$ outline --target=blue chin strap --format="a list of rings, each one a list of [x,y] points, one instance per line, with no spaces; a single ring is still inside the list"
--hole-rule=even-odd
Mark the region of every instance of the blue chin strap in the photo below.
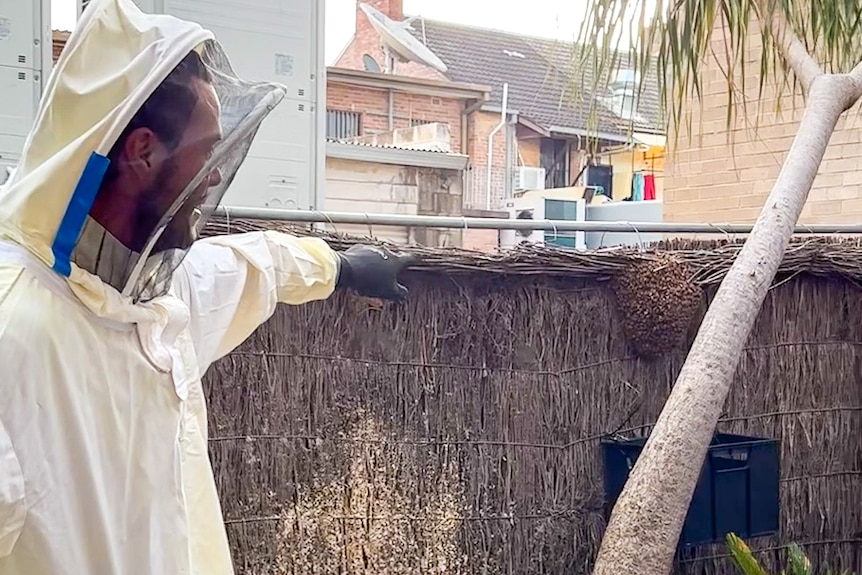
[[[88,159],[71,197],[65,213],[61,221],[52,246],[52,250],[54,258],[53,270],[63,276],[68,277],[71,272],[71,255],[80,235],[110,162],[109,158],[93,152]]]

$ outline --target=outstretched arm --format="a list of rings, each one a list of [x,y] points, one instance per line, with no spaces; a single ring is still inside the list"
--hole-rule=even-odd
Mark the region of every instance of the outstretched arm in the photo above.
[[[407,289],[398,283],[398,273],[418,260],[412,256],[396,254],[379,247],[357,245],[343,252],[335,252],[321,238],[299,237],[275,231],[263,231],[207,238],[196,243],[191,248],[173,278],[173,293],[188,304],[190,312],[190,329],[201,370],[205,371],[211,363],[224,356],[244,341],[251,333],[272,316],[278,303],[296,305],[328,298],[336,288],[352,289],[362,295],[398,301],[407,295]]]
[[[196,242],[185,257],[173,280],[173,292],[189,306],[191,333],[202,371],[239,345],[274,314],[277,303],[298,304],[325,299],[333,293],[338,279],[340,257],[321,238],[299,237],[275,231],[263,231],[213,237]]]

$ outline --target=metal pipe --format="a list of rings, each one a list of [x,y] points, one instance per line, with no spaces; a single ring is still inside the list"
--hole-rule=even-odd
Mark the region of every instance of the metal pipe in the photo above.
[[[504,174],[504,199],[510,199],[513,195],[512,160],[512,143],[514,130],[512,129],[515,119],[514,114],[512,120],[506,122],[504,131],[505,147]]]
[[[528,220],[470,217],[402,215],[398,214],[376,214],[349,212],[327,212],[304,210],[288,210],[268,208],[249,208],[220,206],[214,214],[226,218],[292,222],[371,225],[463,229],[525,230],[636,233],[691,233],[714,234],[746,234],[751,232],[754,224],[603,221]],[[834,234],[862,234],[862,224],[819,224],[809,226],[797,225],[794,233],[823,235]]]
[[[388,91],[388,131],[394,131],[394,93],[391,87]]]
[[[583,157],[582,150],[583,146],[582,137],[580,134],[576,134],[577,148],[578,168],[577,166],[579,178],[571,183],[572,186],[576,186],[580,185],[577,180],[581,180],[582,170]],[[571,175],[571,168],[569,175],[569,179]],[[569,161],[570,166],[572,161]],[[570,154],[570,160],[571,158],[571,152]]]
[[[394,59],[389,48],[385,43],[381,43],[384,56],[384,74],[394,74]]]
[[[488,137],[487,164],[486,200],[486,209],[491,210],[491,175],[493,155],[493,139],[495,135],[505,124],[507,116],[508,83],[504,83],[503,87],[501,117],[500,121],[491,132]]]
[[[481,109],[488,96],[487,92],[484,100],[477,100],[470,104],[464,107],[461,113],[461,144],[459,152],[463,154],[468,150],[469,144],[469,138],[470,122],[472,114]],[[462,193],[466,198],[469,193],[470,203],[478,203],[478,198],[474,189],[475,185],[475,165],[468,162],[467,169],[461,170],[462,182]]]

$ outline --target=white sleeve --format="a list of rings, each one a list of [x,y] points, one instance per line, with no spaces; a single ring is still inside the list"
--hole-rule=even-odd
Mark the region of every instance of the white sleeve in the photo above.
[[[277,303],[298,304],[325,299],[334,292],[340,262],[335,252],[320,238],[298,237],[275,231],[264,231],[206,238],[194,244],[175,273],[173,280],[173,293],[188,304],[190,312],[190,329],[201,370],[205,371],[211,363],[222,357],[239,345],[273,314]]]

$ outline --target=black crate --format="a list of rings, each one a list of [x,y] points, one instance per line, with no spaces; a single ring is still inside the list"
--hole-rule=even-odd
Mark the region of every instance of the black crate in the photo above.
[[[744,539],[777,533],[779,526],[779,440],[720,433],[715,435],[707,453],[680,537],[680,547],[710,543],[723,543],[727,534],[732,532]],[[637,438],[629,440],[603,439],[602,445],[604,463],[605,513],[609,515],[647,438]]]

